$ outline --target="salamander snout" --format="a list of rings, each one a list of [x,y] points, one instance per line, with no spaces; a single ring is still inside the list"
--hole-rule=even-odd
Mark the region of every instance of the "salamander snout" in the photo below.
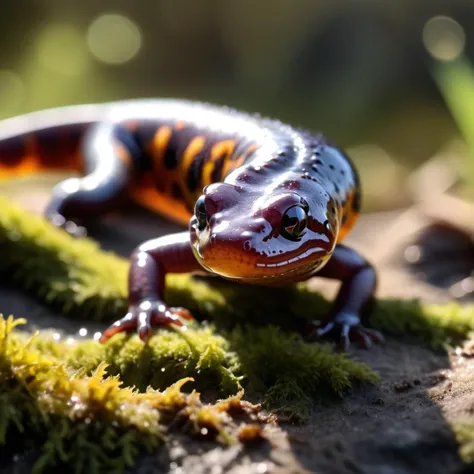
[[[205,194],[196,202],[195,215],[191,221],[191,241],[196,259],[208,270],[229,279],[261,282],[271,279],[274,284],[284,282],[289,278],[306,278],[323,265],[331,256],[335,243],[337,228],[331,226],[330,220],[334,220],[329,214],[325,205],[320,204],[311,206],[311,201],[296,193],[275,193],[263,199],[240,190],[235,186],[220,183],[207,188]]]

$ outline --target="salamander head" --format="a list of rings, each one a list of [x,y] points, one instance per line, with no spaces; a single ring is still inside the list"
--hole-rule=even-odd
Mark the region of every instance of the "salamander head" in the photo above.
[[[217,183],[207,187],[195,206],[195,213],[190,222],[191,240],[195,256],[202,266],[213,273],[232,280],[240,280],[247,283],[272,284],[283,284],[306,279],[323,266],[331,257],[337,238],[339,222],[335,203],[323,192],[312,192],[307,196],[284,189],[265,193],[248,191],[240,187],[225,183]]]

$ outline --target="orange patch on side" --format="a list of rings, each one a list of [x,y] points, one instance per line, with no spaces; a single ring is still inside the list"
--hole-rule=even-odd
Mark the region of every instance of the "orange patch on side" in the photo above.
[[[168,126],[161,126],[156,132],[151,142],[148,146],[148,151],[152,158],[152,167],[153,173],[156,178],[161,188],[169,188],[169,179],[164,177],[165,174],[164,169],[163,162],[167,147],[172,135],[172,129]]]
[[[353,201],[355,194],[353,188],[350,192],[343,209],[341,211],[341,216],[346,214],[347,216],[346,220],[343,226],[340,228],[338,236],[337,243],[341,242],[347,235],[354,225],[358,218],[359,214],[353,210]]]
[[[129,193],[131,199],[148,209],[167,218],[171,221],[187,226],[192,215],[190,211],[187,209],[186,204],[172,197],[160,192],[152,185],[143,185],[143,183],[138,183],[140,184],[130,186]]]
[[[189,143],[184,151],[181,159],[179,164],[178,177],[179,185],[186,201],[186,202],[191,203],[195,200],[193,194],[188,190],[187,183],[187,177],[189,169],[193,162],[197,154],[203,149],[206,140],[204,136],[195,136]]]
[[[211,176],[213,171],[215,167],[216,161],[221,158],[225,160],[229,159],[236,146],[236,140],[224,140],[217,143],[212,147],[209,160],[204,164],[202,171],[202,181],[203,187],[208,185],[212,183]]]
[[[186,124],[186,122],[182,121],[176,121],[174,125],[175,130],[181,130],[185,128]]]
[[[22,137],[23,147],[20,154],[16,155],[14,160],[9,162],[7,154],[3,157],[6,162],[2,162],[2,157],[0,157],[0,180],[4,180],[19,177],[24,177],[47,172],[50,173],[67,171],[72,172],[82,173],[83,169],[83,157],[79,150],[65,155],[65,159],[62,160],[52,159],[46,155],[41,156],[41,137],[38,138],[34,133]],[[58,141],[58,148],[62,144]]]
[[[153,169],[161,169],[164,156],[170,139],[172,135],[172,129],[168,126],[161,126],[156,132],[149,146],[149,151],[153,158]]]
[[[230,156],[227,157],[224,163],[222,171],[222,177],[224,178],[231,172],[238,168],[245,163],[246,160],[249,155],[259,147],[253,144],[248,147],[247,151],[238,157],[234,160],[230,159]]]
[[[22,177],[35,174],[39,172],[47,169],[41,163],[36,155],[26,155],[17,165],[10,167],[2,167],[0,164],[0,179],[4,179],[12,177]]]
[[[38,155],[38,149],[37,140],[34,135],[25,136],[25,153],[18,162],[11,166],[2,166],[0,162],[0,178],[17,177],[26,176],[35,174],[44,169],[47,169],[41,162]]]
[[[182,176],[186,176],[187,172],[188,172],[189,168],[194,160],[196,155],[203,149],[205,142],[205,136],[195,136],[190,142],[183,153],[182,158],[179,165]]]

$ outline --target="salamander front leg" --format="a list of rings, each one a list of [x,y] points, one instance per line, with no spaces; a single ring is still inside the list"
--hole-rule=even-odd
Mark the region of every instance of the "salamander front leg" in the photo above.
[[[104,342],[117,333],[136,329],[141,339],[147,343],[151,335],[153,325],[173,325],[181,327],[185,325],[182,319],[192,319],[191,313],[183,308],[176,308],[167,306],[163,299],[166,273],[185,273],[203,270],[194,257],[191,246],[188,231],[176,234],[168,235],[146,242],[137,248],[132,254],[129,275],[129,310],[126,316],[116,322],[105,331],[99,341]]]
[[[342,245],[337,245],[330,260],[317,275],[323,277],[343,281],[328,318],[321,326],[316,323],[312,325],[313,329],[308,336],[308,340],[313,340],[324,335],[332,333],[339,337],[344,348],[347,352],[351,340],[359,340],[365,348],[370,348],[373,342],[380,343],[384,341],[382,334],[375,330],[364,327],[361,322],[361,315],[367,308],[373,299],[376,283],[376,276],[374,268],[356,252]]]

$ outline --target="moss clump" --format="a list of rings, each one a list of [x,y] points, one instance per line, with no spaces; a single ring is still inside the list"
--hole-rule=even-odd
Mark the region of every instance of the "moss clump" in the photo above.
[[[365,365],[356,363],[344,354],[335,354],[329,344],[306,344],[301,336],[294,333],[285,333],[279,328],[272,325],[260,328],[237,328],[231,333],[230,340],[231,346],[239,355],[243,373],[247,376],[248,387],[253,391],[263,393],[264,405],[270,408],[276,408],[281,412],[290,416],[307,417],[313,400],[319,400],[336,395],[341,396],[355,382],[376,383],[380,380],[377,375]]]
[[[199,390],[211,389],[223,395],[234,393],[241,389],[240,365],[236,354],[230,350],[230,345],[227,339],[212,332],[210,328],[195,328],[183,333],[179,333],[165,329],[158,329],[146,346],[137,336],[128,337],[124,334],[120,334],[110,340],[106,345],[90,340],[77,341],[73,344],[53,340],[44,336],[37,337],[32,345],[43,354],[50,354],[63,361],[74,370],[82,369],[89,373],[93,371],[104,361],[107,365],[109,374],[119,376],[125,385],[134,387],[143,392],[147,387],[166,388],[177,380],[189,377],[195,378]]]
[[[453,344],[457,344],[464,340],[474,328],[474,306],[461,306],[455,303],[441,305],[431,304],[423,304],[416,300],[379,300],[371,319],[372,325],[383,332],[394,336],[411,335],[424,344],[434,349],[441,349]]]
[[[463,461],[470,464],[474,463],[474,418],[473,417],[457,421],[451,424],[451,427],[455,435],[456,439],[459,444],[459,453]]]
[[[98,320],[112,317],[126,310],[125,302],[127,262],[109,253],[100,254],[96,243],[86,239],[76,242],[64,232],[60,232],[39,216],[32,215],[2,198],[0,202],[0,247],[5,258],[0,259],[0,274],[37,296],[40,300],[57,308],[66,314],[78,315],[80,311],[82,317]]]
[[[46,346],[38,343],[35,336],[28,340],[12,330],[24,320],[14,320],[10,317],[7,321],[0,317],[0,397],[2,409],[0,413],[0,452],[4,458],[10,453],[21,452],[22,448],[34,448],[38,455],[34,465],[34,473],[50,472],[52,468],[74,467],[74,472],[89,472],[93,474],[101,472],[123,472],[126,467],[132,466],[138,453],[144,450],[151,450],[164,440],[168,427],[178,422],[192,433],[199,434],[204,430],[222,442],[230,443],[237,441],[238,431],[246,425],[237,426],[228,413],[230,409],[245,411],[246,405],[241,403],[242,392],[225,401],[208,405],[202,403],[196,391],[186,394],[181,391],[182,386],[193,379],[185,377],[162,392],[148,388],[141,394],[135,389],[124,387],[119,377],[108,374],[107,364],[102,362],[88,376],[85,370],[75,370],[66,362],[53,356],[51,350],[47,356],[38,349]]]
[[[148,385],[157,388],[165,388],[179,379],[190,377],[196,379],[196,387],[200,390],[224,396],[237,392],[244,386],[249,392],[263,396],[266,407],[280,410],[284,414],[299,418],[306,418],[314,400],[341,396],[354,383],[376,383],[379,377],[366,366],[350,359],[344,354],[334,354],[330,345],[307,344],[300,335],[283,331],[276,326],[254,327],[247,326],[236,328],[222,336],[215,334],[210,328],[190,329],[184,334],[159,328],[150,340],[148,345],[144,345],[137,336],[118,335],[104,345],[88,340],[78,341],[74,344],[59,342],[41,335],[31,342],[32,347],[45,355],[52,355],[72,369],[91,373],[104,361],[107,365],[109,374],[118,376],[126,386],[133,386],[142,392]]]

